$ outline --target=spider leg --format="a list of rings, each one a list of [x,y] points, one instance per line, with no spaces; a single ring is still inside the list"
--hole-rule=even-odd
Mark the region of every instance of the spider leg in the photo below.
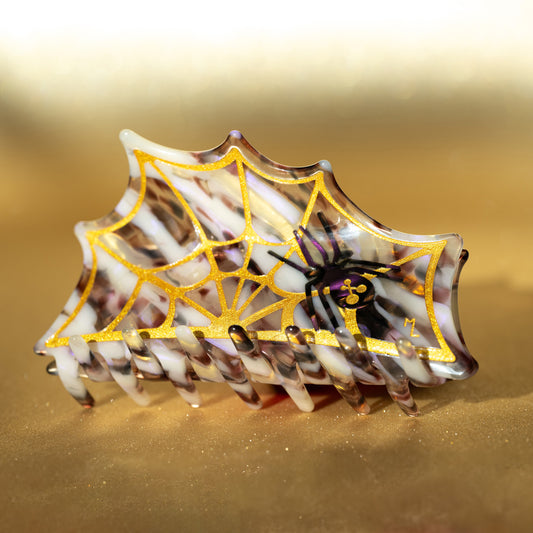
[[[370,274],[374,276],[385,277],[386,277],[386,273],[382,273],[374,271],[375,270],[365,268],[363,267],[352,266],[343,271],[347,274],[352,273],[361,274],[359,275],[366,274]]]
[[[388,274],[388,272],[368,271],[366,272],[368,273],[375,276],[393,281],[400,281],[400,278],[391,278]]]
[[[355,272],[361,274],[370,274],[374,276],[379,277],[390,279],[394,279],[388,276],[388,272],[380,272],[372,268],[368,268],[365,266],[359,266],[359,261],[350,261],[347,266],[349,266],[347,272]],[[395,265],[382,265],[376,268],[388,268],[396,272],[401,269]]]
[[[355,259],[351,259],[347,261],[347,264],[352,264],[355,266],[359,265],[364,268],[367,267],[370,269],[387,268],[394,271],[400,271],[401,267],[397,265],[378,263],[380,262],[367,261]],[[370,270],[368,273],[372,273]]]
[[[339,322],[338,322],[334,312],[330,305],[326,296],[323,291],[318,291],[318,295],[320,296],[320,300],[325,309],[332,326],[334,330],[335,329],[339,327]]]
[[[329,264],[329,259],[327,253],[324,249],[319,243],[313,236],[308,229],[304,228],[303,226],[299,226],[299,228],[307,237],[319,252],[323,258],[324,264],[325,265]]]
[[[322,212],[318,212],[317,215],[328,236],[328,238],[333,249],[334,253],[332,261],[334,264],[339,258],[341,253],[339,245],[337,241],[330,225],[326,218]]]
[[[313,324],[315,331],[319,331],[318,317],[317,317],[313,301],[312,294],[312,287],[315,281],[310,281],[306,283],[305,288],[306,300],[311,320]]]
[[[271,250],[268,250],[268,253],[276,258],[281,261],[285,263],[299,271],[305,274],[310,270],[297,264],[291,260],[280,255],[276,253]]]
[[[297,242],[309,266],[314,267],[318,267],[318,266],[312,258],[308,249],[303,241],[301,237],[295,229],[293,232],[295,236]],[[301,225],[300,228],[302,229]]]
[[[325,295],[322,290],[318,290],[318,293],[322,304],[334,329],[338,328],[339,326],[337,319]]]

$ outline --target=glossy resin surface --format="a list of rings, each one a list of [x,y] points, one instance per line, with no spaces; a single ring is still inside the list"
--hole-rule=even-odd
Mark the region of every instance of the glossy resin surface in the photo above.
[[[409,382],[425,387],[471,376],[477,368],[463,341],[457,313],[456,292],[460,270],[467,256],[459,235],[411,235],[388,229],[364,214],[341,191],[326,160],[308,167],[290,168],[269,160],[252,148],[239,132],[232,132],[221,146],[205,152],[183,152],[153,144],[128,130],[120,133],[130,163],[130,181],[125,194],[113,212],[98,221],[79,223],[75,232],[83,248],[84,262],[81,279],[61,314],[35,347],[36,353],[55,357],[49,372],[57,373],[70,393],[86,407],[94,403],[81,378],[85,376],[95,381],[113,379],[140,404],[149,401],[139,379],[169,379],[192,406],[201,402],[192,379],[226,382],[254,409],[262,405],[250,381],[282,385],[302,410],[314,409],[304,384],[333,384],[359,414],[369,411],[356,383],[384,384],[406,414],[418,414],[409,390]]]

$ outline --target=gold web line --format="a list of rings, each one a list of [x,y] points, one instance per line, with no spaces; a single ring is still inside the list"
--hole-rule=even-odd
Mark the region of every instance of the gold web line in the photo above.
[[[285,300],[281,300],[276,302],[275,302],[264,308],[254,313],[242,321],[243,326],[245,327],[253,323],[262,318],[263,318],[280,309],[286,304]]]
[[[142,286],[144,282],[140,279],[138,279],[133,291],[131,295],[126,303],[120,312],[110,324],[104,328],[103,332],[113,331],[116,327],[125,317],[133,306],[140,292]]]
[[[235,309],[239,300],[242,289],[247,278],[240,277],[239,281],[237,285],[234,297],[231,305],[231,309]],[[250,244],[246,252],[246,256],[243,263],[243,269],[246,270],[248,269],[249,261],[251,254],[252,244]]]
[[[224,314],[228,309],[226,297],[222,283],[221,279],[216,278],[215,282],[218,296],[220,308],[221,308],[221,313]]]
[[[258,287],[253,291],[251,293],[247,298],[245,301],[237,310],[237,311],[240,315],[246,308],[257,296],[262,290],[264,287],[264,285],[261,285]]]
[[[216,315],[215,315],[190,298],[185,295],[183,295],[178,298],[180,299],[199,312],[208,318],[212,321],[214,321],[217,319]]]
[[[94,248],[94,242],[96,238],[100,233],[112,231],[124,225],[132,219],[140,208],[144,200],[146,185],[146,175],[144,165],[147,160],[146,154],[135,150],[134,153],[139,165],[141,176],[139,192],[136,202],[131,212],[122,219],[108,228],[104,228],[99,230],[91,230],[86,233],[86,238],[91,250],[92,264],[89,279],[75,308],[65,321],[51,337],[46,340],[45,345],[48,347],[53,346],[57,343],[59,336],[73,321],[78,315],[83,305],[85,305],[94,285],[97,271],[97,260]]]

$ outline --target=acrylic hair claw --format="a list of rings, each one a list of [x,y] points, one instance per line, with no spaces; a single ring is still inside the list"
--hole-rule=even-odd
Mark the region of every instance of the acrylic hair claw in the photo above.
[[[478,367],[464,343],[459,324],[456,297],[459,275],[467,256],[458,234],[412,235],[388,229],[361,212],[341,191],[326,160],[305,168],[291,168],[271,161],[252,148],[239,132],[232,132],[221,146],[205,152],[178,151],[154,144],[128,130],[120,133],[130,163],[130,181],[125,194],[113,212],[98,221],[79,223],[75,228],[84,256],[82,276],[61,314],[34,348],[37,354],[55,357],[48,369],[85,408],[95,403],[82,378],[98,381],[113,380],[139,404],[149,403],[141,380],[169,380],[188,403],[196,407],[202,403],[193,380],[226,382],[247,405],[255,409],[262,406],[252,382],[281,385],[302,411],[311,411],[314,406],[305,384],[334,385],[342,396],[359,414],[370,410],[356,383],[385,385],[392,399],[409,415],[419,414],[408,385],[432,386],[471,376]]]

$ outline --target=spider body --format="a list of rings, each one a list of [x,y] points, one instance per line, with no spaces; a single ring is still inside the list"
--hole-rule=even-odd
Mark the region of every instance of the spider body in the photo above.
[[[333,299],[338,306],[349,309],[359,309],[367,306],[373,301],[375,293],[374,287],[372,283],[369,279],[364,277],[358,272],[352,272],[351,269],[344,269],[334,268],[329,271],[327,271],[318,285],[323,293],[328,289]]]
[[[319,330],[320,326],[313,299],[313,291],[316,291],[322,305],[334,329],[339,327],[338,321],[327,295],[329,294],[337,306],[347,309],[360,309],[366,307],[374,301],[375,289],[371,280],[376,277],[388,278],[388,271],[400,271],[399,267],[395,265],[387,265],[376,262],[353,259],[351,250],[341,250],[332,229],[323,213],[319,212],[318,217],[328,237],[332,250],[332,258],[309,230],[300,225],[299,229],[302,235],[294,230],[294,234],[300,249],[307,263],[307,268],[301,266],[290,260],[271,251],[268,253],[303,273],[308,280],[305,286],[306,301],[310,316],[315,330]],[[301,235],[306,236],[321,256],[322,260],[321,264],[315,261]]]

